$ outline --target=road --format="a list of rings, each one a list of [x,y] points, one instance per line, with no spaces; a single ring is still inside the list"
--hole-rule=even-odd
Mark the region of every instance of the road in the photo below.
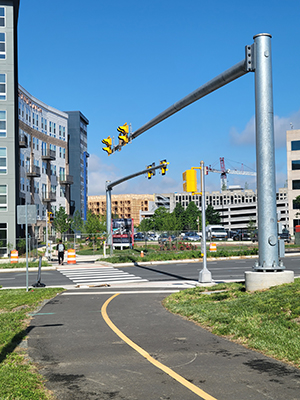
[[[75,266],[64,266],[58,270],[42,270],[41,282],[49,286],[89,286],[111,285],[131,283],[156,282],[162,284],[169,282],[176,282],[184,287],[189,283],[193,284],[197,282],[199,277],[199,271],[203,268],[202,263],[196,262],[173,262],[160,264],[127,266],[110,267],[91,264],[78,264]],[[221,260],[209,261],[207,265],[215,282],[227,281],[244,280],[244,271],[251,271],[254,264],[255,259],[236,259],[234,260]],[[25,272],[16,270],[15,272],[0,272],[0,283],[4,288],[15,287],[25,287],[26,283]],[[294,270],[295,277],[300,276],[300,256],[297,255],[284,258],[284,264],[287,270]],[[37,272],[29,272],[29,287],[37,281]]]

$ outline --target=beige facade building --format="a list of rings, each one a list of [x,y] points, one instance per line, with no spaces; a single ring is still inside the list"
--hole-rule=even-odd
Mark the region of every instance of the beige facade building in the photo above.
[[[293,129],[286,131],[287,157],[287,169],[288,191],[289,213],[289,229],[292,234],[296,225],[300,225],[300,210],[295,208],[294,209],[293,201],[296,197],[300,195],[300,129]],[[299,215],[296,214],[299,213]]]
[[[120,218],[132,218],[135,226],[140,224],[140,212],[149,210],[149,203],[154,200],[154,195],[148,194],[127,194],[113,195],[112,193],[111,200],[112,207],[111,208],[112,216],[116,215]],[[98,215],[106,215],[106,198],[105,194],[100,196],[88,196],[88,208],[93,212]]]

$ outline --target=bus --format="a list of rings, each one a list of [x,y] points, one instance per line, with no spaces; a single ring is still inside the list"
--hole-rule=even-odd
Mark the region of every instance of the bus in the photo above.
[[[121,249],[124,247],[128,247],[132,248],[134,245],[134,228],[133,219],[131,218],[115,218],[117,219],[112,219],[112,238],[113,246],[116,247],[121,247]]]

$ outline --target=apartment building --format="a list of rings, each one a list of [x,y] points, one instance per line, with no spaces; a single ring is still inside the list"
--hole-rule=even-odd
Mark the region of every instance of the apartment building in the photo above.
[[[65,208],[67,213],[72,214],[76,208],[84,215],[84,208],[87,204],[87,126],[89,122],[81,112],[77,111],[64,112],[56,109],[44,103],[33,96],[18,83],[18,70],[17,27],[19,8],[19,0],[1,1],[0,10],[0,254],[7,254],[8,245],[16,247],[16,237],[24,237],[24,226],[17,224],[17,205],[36,204],[37,216],[37,222],[35,226],[30,226],[30,234],[42,239],[42,234],[46,224],[47,211],[55,211],[61,206]],[[70,165],[69,153],[76,160],[73,166],[75,174],[74,179]],[[70,188],[74,181],[79,183],[71,195]],[[69,152],[72,144],[72,153]]]
[[[47,105],[34,97],[19,85],[18,97],[19,133],[19,141],[20,155],[19,168],[20,172],[19,187],[20,204],[35,204],[37,211],[37,222],[32,233],[38,238],[42,236],[46,221],[47,212],[54,212],[61,207],[65,208],[67,214],[70,214],[70,186],[73,182],[73,178],[70,174],[69,168],[68,145],[68,114]]]
[[[116,215],[120,218],[132,218],[135,226],[140,224],[140,212],[147,212],[149,209],[149,203],[154,200],[154,195],[146,194],[127,194],[113,195],[112,193],[111,200],[111,208],[112,216]],[[88,196],[88,208],[93,212],[98,215],[106,215],[106,198],[105,194],[100,196]]]
[[[88,171],[88,160],[89,154],[87,150],[87,127],[89,123],[88,119],[79,111],[66,111],[68,118],[68,141],[70,158],[69,156],[69,167],[72,174],[73,183],[70,189],[70,215],[73,215],[76,210],[79,211],[82,219],[86,220],[87,205]]]
[[[18,128],[18,82],[17,69],[18,63],[17,52],[17,27],[19,7],[19,1],[15,0],[2,2],[0,6],[0,243],[0,253],[4,255],[7,251],[7,244],[9,243],[15,246],[17,236],[20,232],[16,219],[16,211],[17,207],[20,203],[19,190],[19,160],[20,156],[19,151]]]

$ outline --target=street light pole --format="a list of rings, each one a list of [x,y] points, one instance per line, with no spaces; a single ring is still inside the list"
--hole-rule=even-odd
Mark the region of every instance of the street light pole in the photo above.
[[[202,222],[202,240],[203,262],[203,268],[199,273],[199,282],[202,283],[210,283],[212,282],[212,278],[211,273],[207,268],[206,246],[206,227],[205,206],[206,206],[205,201],[205,185],[204,162],[202,161],[200,162],[201,178],[201,200]]]

